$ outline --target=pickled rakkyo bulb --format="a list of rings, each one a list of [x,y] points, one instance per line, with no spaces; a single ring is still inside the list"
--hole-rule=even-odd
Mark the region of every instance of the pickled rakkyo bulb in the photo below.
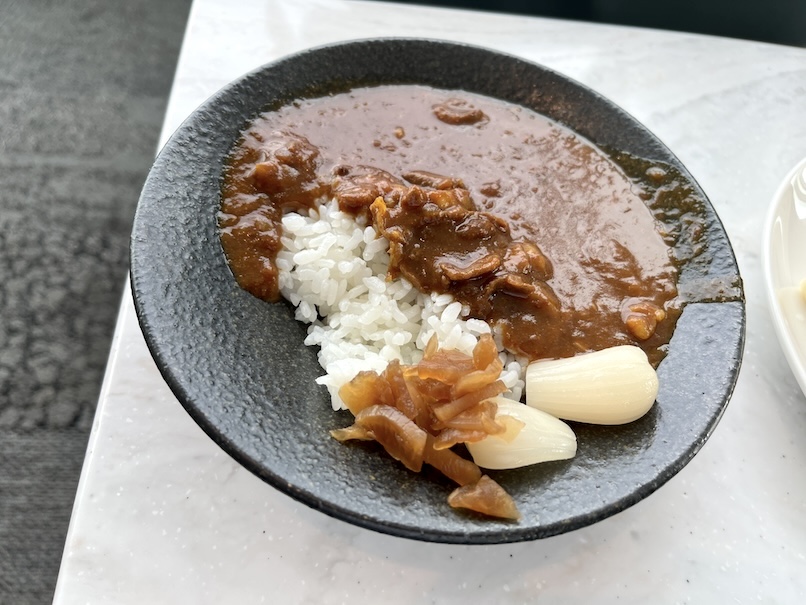
[[[477,466],[489,469],[511,469],[543,462],[572,458],[576,454],[577,444],[575,435],[570,427],[562,421],[551,415],[518,402],[501,397],[492,399],[498,407],[496,418],[511,417],[520,422],[508,423],[507,432],[501,435],[491,435],[476,443],[467,443],[466,446]]]
[[[614,425],[631,422],[643,416],[652,407],[658,392],[658,378],[645,353],[638,346],[624,345],[563,359],[537,361],[530,364],[526,372],[526,404],[562,419],[593,424]]]

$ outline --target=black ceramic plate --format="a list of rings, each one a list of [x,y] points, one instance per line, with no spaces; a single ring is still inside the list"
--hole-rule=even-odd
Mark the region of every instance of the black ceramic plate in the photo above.
[[[329,437],[328,430],[349,424],[348,412],[333,413],[326,390],[313,382],[321,373],[314,349],[303,346],[306,327],[294,321],[289,305],[264,303],[238,287],[222,254],[216,226],[221,170],[226,155],[249,120],[270,104],[357,86],[385,83],[417,83],[445,89],[463,89],[527,106],[568,126],[601,147],[671,164],[690,177],[678,160],[651,133],[609,101],[577,83],[537,65],[488,50],[437,41],[396,39],[351,42],[307,51],[270,64],[234,82],[208,100],[184,122],[160,153],[146,182],[137,210],[131,243],[131,277],[136,308],[146,341],[165,379],[188,412],[221,447],[252,472],[280,490],[329,515],[371,529],[409,538],[450,543],[500,543],[540,538],[586,526],[621,511],[656,490],[688,462],[713,431],[733,390],[741,359],[746,315],[736,261],[720,222],[692,179],[690,185],[702,198],[707,224],[704,253],[682,270],[681,289],[713,293],[686,306],[659,372],[661,388],[656,405],[645,418],[624,427],[600,428],[576,425],[579,447],[576,459],[492,474],[515,498],[524,518],[518,523],[489,520],[449,509],[446,499],[453,486],[434,472],[415,475],[384,455],[340,444]]]

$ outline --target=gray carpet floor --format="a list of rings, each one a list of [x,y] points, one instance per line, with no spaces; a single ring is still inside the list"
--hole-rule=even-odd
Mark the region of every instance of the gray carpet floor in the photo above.
[[[137,198],[155,152],[191,0],[135,0],[127,3],[104,0],[0,0],[0,604],[48,603],[52,598],[70,513],[126,275],[128,236]]]
[[[72,505],[126,275],[128,235],[139,192],[153,158],[191,0],[0,0],[0,605],[51,602]],[[569,2],[512,0],[495,4],[490,0],[437,0],[433,3],[655,26],[675,26],[670,17],[686,15],[689,21],[675,28],[804,45],[803,0],[770,0],[762,12],[751,0],[686,1],[690,10],[667,11],[663,2],[647,14],[645,2]],[[734,19],[724,19],[726,2]],[[626,14],[602,12],[604,6]],[[710,19],[722,29],[709,29]]]

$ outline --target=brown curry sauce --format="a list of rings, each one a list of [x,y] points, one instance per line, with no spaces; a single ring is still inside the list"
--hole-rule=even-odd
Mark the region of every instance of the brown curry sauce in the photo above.
[[[565,127],[523,107],[480,96],[407,85],[366,88],[315,99],[297,101],[264,114],[251,123],[232,152],[223,181],[219,224],[223,249],[240,286],[268,302],[279,298],[274,260],[280,247],[282,214],[312,208],[324,197],[335,196],[343,210],[368,218],[390,242],[390,278],[402,275],[423,291],[449,292],[471,309],[471,315],[497,325],[508,349],[531,359],[561,357],[622,344],[639,344],[655,365],[661,360],[680,311],[676,283],[678,271],[661,226],[648,206],[658,205],[655,183],[671,169],[647,163],[640,178],[631,178],[606,154]]]

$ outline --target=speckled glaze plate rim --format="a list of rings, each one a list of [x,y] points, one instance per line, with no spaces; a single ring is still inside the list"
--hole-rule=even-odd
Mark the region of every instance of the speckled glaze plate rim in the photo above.
[[[162,375],[182,405],[211,438],[243,466],[279,490],[328,515],[376,531],[407,538],[443,543],[488,544],[535,540],[583,527],[618,513],[652,493],[685,466],[713,432],[732,394],[741,362],[745,330],[745,309],[740,277],[730,244],[715,212],[684,166],[655,136],[612,102],[574,81],[534,63],[489,49],[438,40],[396,38],[351,41],[299,52],[257,69],[228,85],[201,105],[177,130],[159,154],[145,184],[136,213],[131,240],[131,280],[136,312],[147,344]],[[303,346],[305,331],[287,304],[268,305],[238,288],[221,252],[215,217],[224,158],[248,121],[269,104],[353,85],[412,83],[476,92],[532,107],[604,147],[626,151],[676,167],[703,199],[711,263],[692,272],[691,280],[733,284],[739,294],[727,301],[694,301],[686,306],[666,358],[658,369],[662,385],[656,404],[644,420],[603,433],[595,427],[575,426],[581,447],[575,460],[492,474],[513,494],[524,516],[518,523],[486,519],[447,507],[448,482],[434,473],[417,476],[365,446],[347,447],[329,438],[327,430],[350,423],[348,418],[330,410],[326,390],[313,382],[321,372],[313,348]]]

